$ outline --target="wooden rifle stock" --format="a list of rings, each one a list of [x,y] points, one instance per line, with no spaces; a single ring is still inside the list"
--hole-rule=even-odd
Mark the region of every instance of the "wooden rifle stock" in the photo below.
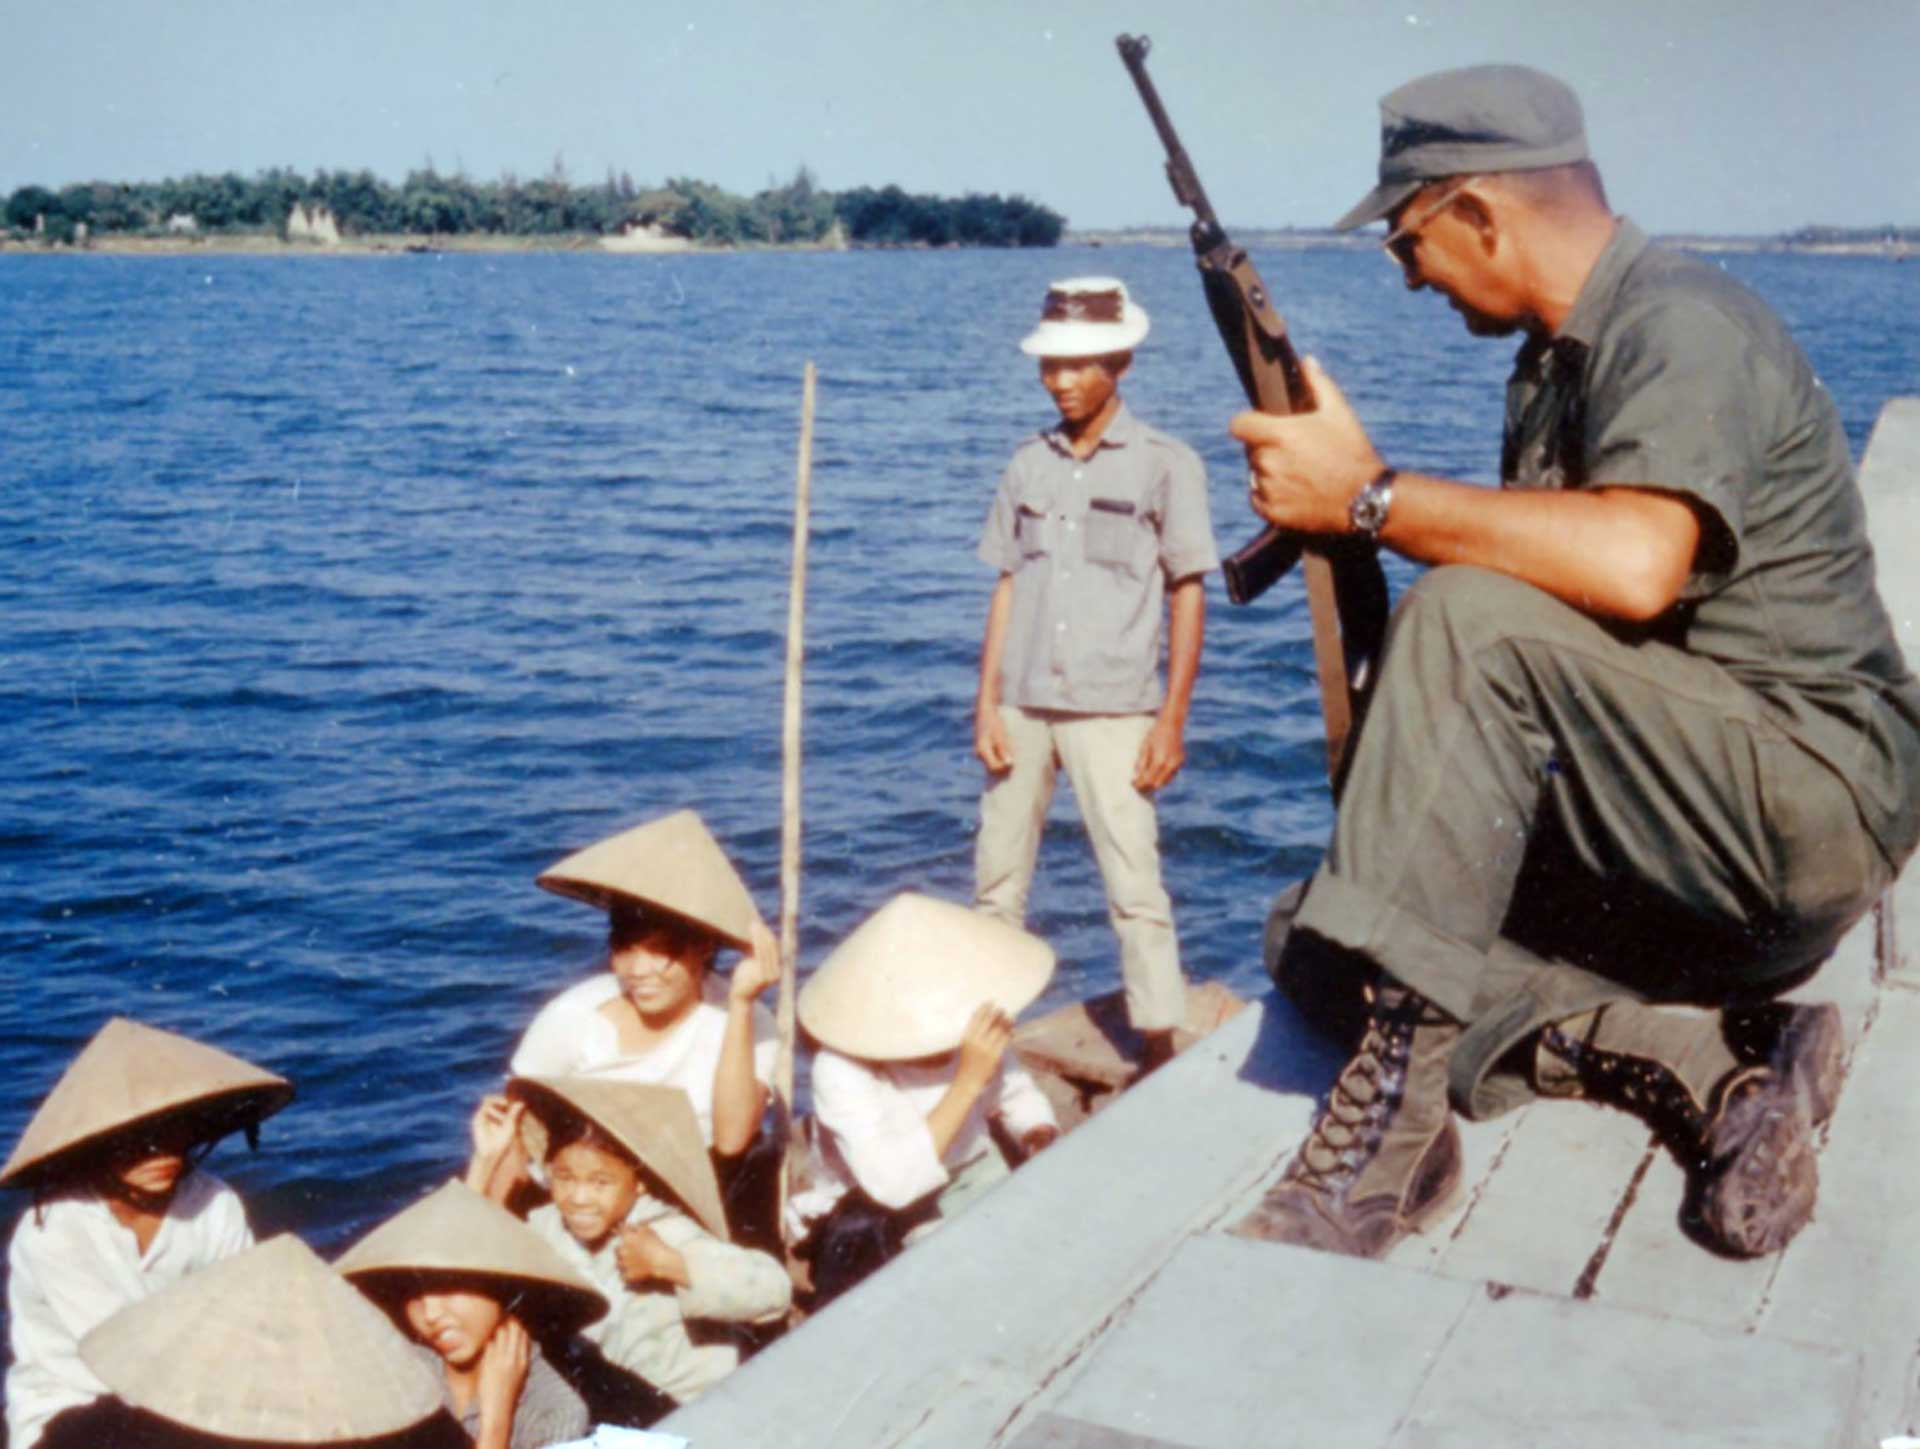
[[[1222,563],[1229,599],[1236,604],[1249,603],[1302,561],[1313,628],[1316,665],[1327,736],[1329,777],[1339,786],[1349,737],[1362,705],[1372,661],[1379,651],[1388,612],[1387,590],[1375,550],[1369,541],[1305,536],[1269,526]],[[1151,42],[1143,36],[1120,35],[1115,44],[1167,153],[1166,172],[1176,200],[1194,213],[1190,237],[1209,309],[1250,402],[1260,411],[1283,416],[1313,408],[1313,399],[1283,321],[1249,255],[1226,236],[1144,66]]]

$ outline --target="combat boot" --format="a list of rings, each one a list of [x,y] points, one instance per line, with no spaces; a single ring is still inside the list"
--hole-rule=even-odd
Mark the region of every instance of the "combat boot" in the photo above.
[[[1462,1028],[1419,995],[1392,984],[1375,988],[1359,1048],[1335,1081],[1304,1142],[1255,1210],[1231,1231],[1240,1236],[1294,1244],[1366,1258],[1378,1258],[1443,1210],[1461,1180],[1461,1148],[1447,1099],[1447,1066]]]
[[[1814,1130],[1831,1115],[1844,1070],[1844,1036],[1837,1008],[1779,1003],[1715,1012],[1620,1001],[1544,1028],[1536,1046],[1535,1082],[1544,1095],[1580,1096],[1623,1108],[1644,1120],[1674,1153],[1689,1177],[1682,1221],[1709,1246],[1734,1257],[1759,1257],[1782,1249],[1810,1219],[1817,1194]]]

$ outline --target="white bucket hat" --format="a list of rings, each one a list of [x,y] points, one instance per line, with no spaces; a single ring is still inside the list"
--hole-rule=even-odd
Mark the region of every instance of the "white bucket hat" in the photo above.
[[[957,1048],[976,1009],[990,1001],[1013,1017],[1036,999],[1050,980],[1056,961],[1051,947],[1034,935],[981,912],[910,891],[894,898],[852,932],[815,971],[798,995],[799,1021],[819,1043],[848,1055],[877,1061],[906,1060],[946,1053]]]
[[[547,890],[609,910],[619,904],[634,904],[684,918],[741,950],[750,949],[752,926],[761,920],[745,884],[699,816],[689,809],[650,821],[577,851],[540,874],[535,882]]]
[[[336,1262],[335,1269],[385,1306],[425,1290],[424,1284],[476,1284],[537,1331],[547,1329],[564,1337],[605,1315],[609,1302],[533,1230],[507,1210],[455,1179],[374,1229]]]
[[[1148,313],[1130,298],[1124,283],[1113,277],[1078,277],[1052,283],[1044,301],[1040,324],[1018,344],[1026,355],[1045,358],[1084,358],[1131,351],[1149,334]]]
[[[211,1142],[231,1132],[252,1127],[290,1102],[295,1092],[288,1080],[211,1046],[122,1017],[110,1019],[76,1057],[36,1111],[0,1174],[0,1186],[31,1187],[53,1180],[130,1131],[176,1118],[190,1124],[199,1140]]]
[[[432,1416],[441,1409],[441,1381],[383,1313],[293,1236],[284,1234],[233,1257],[222,1260],[130,1305],[87,1334],[79,1346],[82,1361],[125,1403],[206,1435],[290,1445],[336,1444],[396,1434]]]

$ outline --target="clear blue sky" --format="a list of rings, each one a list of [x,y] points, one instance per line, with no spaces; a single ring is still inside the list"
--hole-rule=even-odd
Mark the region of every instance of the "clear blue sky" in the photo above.
[[[199,170],[368,168],[393,180],[428,161],[481,178],[546,173],[558,157],[576,182],[624,170],[642,184],[684,174],[750,193],[806,164],[827,188],[896,182],[912,190],[1025,192],[1085,227],[1176,222],[1152,135],[1111,45],[1121,29],[1152,36],[1154,75],[1222,216],[1234,225],[1325,225],[1366,189],[1375,163],[1377,96],[1421,71],[1494,59],[1533,63],[1571,80],[1587,104],[1590,136],[1618,207],[1659,231],[1775,232],[1809,222],[1920,225],[1920,0],[1596,0],[1401,0],[1393,5],[1316,0],[813,0],[328,0],[0,0],[1,189],[95,179],[153,179]]]

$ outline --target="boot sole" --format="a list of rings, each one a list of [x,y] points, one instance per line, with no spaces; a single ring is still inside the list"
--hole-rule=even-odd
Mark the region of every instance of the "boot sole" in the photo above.
[[[1784,1248],[1811,1218],[1817,1194],[1818,1174],[1812,1127],[1802,1083],[1769,1070],[1736,1087],[1707,1130],[1704,1164],[1695,1175],[1694,1202],[1688,1215],[1708,1246],[1738,1259],[1765,1256]]]
[[[1845,1076],[1846,1048],[1844,1025],[1838,1008],[1831,1003],[1805,1004],[1775,1001],[1726,1011],[1723,1029],[1730,1048],[1745,1063],[1769,1066],[1776,1074],[1796,1081],[1804,1092],[1811,1124],[1816,1129],[1825,1125],[1834,1112]]]

